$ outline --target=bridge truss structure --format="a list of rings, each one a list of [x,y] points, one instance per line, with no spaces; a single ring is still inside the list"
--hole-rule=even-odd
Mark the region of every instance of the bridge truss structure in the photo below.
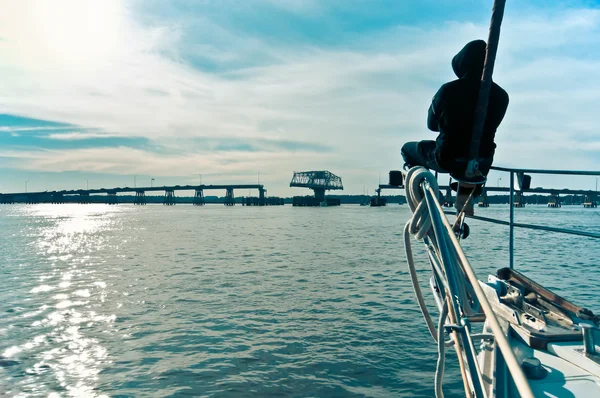
[[[343,186],[341,178],[328,171],[324,170],[325,171],[315,171],[295,172],[290,183],[290,187],[300,187],[312,189],[316,198],[321,201],[325,201],[325,190],[343,190]]]

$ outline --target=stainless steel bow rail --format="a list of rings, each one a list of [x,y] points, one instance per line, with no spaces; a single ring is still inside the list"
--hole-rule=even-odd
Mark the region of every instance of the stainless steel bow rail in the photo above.
[[[490,304],[460,244],[460,231],[450,224],[438,200],[439,188],[437,180],[431,172],[422,167],[416,167],[404,173],[407,201],[414,214],[404,227],[404,241],[410,276],[418,303],[432,337],[438,344],[438,357],[435,382],[436,397],[444,397],[441,386],[443,377],[445,347],[454,346],[456,351],[467,396],[480,397],[487,397],[475,348],[474,341],[484,339],[493,340],[500,350],[515,385],[522,397],[533,397],[532,391],[520,365],[517,360]],[[417,275],[411,244],[411,235],[425,243],[433,274],[430,282],[440,314],[437,328],[425,304]],[[510,222],[484,217],[471,216],[475,219],[510,226],[510,267],[513,268],[514,228],[518,227],[570,234],[592,238],[600,238],[599,233],[528,224],[514,223],[514,207],[511,202]],[[498,171],[510,172],[511,178],[511,199],[514,194],[514,178],[516,174],[521,182],[525,174],[600,175],[600,172],[551,170],[514,169],[494,167]],[[493,334],[473,333],[471,323],[486,321]],[[449,333],[452,341],[444,341],[445,333]]]
[[[510,209],[509,222],[495,219],[472,216],[472,218],[509,226],[509,265],[511,269],[514,268],[514,228],[517,227],[532,229],[543,230],[549,232],[555,232],[588,237],[593,238],[600,238],[600,233],[572,230],[568,229],[535,225],[529,224],[515,223],[514,218],[515,174],[517,176],[520,188],[524,188],[522,184],[526,181],[529,174],[567,175],[590,176],[600,176],[600,171],[561,170],[527,169],[523,169],[500,167],[492,167],[493,170],[510,173],[510,182],[509,186],[510,192]]]
[[[510,346],[469,262],[466,257],[452,227],[448,221],[438,200],[438,186],[435,177],[424,167],[414,167],[406,175],[405,184],[408,203],[414,215],[407,223],[404,230],[404,239],[409,270],[416,296],[433,338],[438,342],[438,359],[435,388],[437,397],[443,397],[441,385],[444,367],[444,346],[453,345],[456,351],[467,395],[482,398],[486,397],[481,371],[478,365],[474,340],[485,338],[472,332],[471,327],[472,316],[475,312],[482,311],[493,333],[493,339],[501,352],[521,397],[534,397],[526,378]],[[425,242],[433,271],[432,285],[438,293],[436,297],[441,314],[436,332],[433,322],[425,305],[417,278],[410,240],[410,234]],[[444,340],[445,330],[452,336],[452,342],[447,344]],[[469,282],[470,286],[466,285],[465,280]]]

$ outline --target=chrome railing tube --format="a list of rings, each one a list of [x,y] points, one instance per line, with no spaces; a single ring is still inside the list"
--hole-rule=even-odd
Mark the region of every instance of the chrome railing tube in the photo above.
[[[510,269],[514,269],[514,173],[512,170],[510,173],[510,211],[509,234],[509,265]]]

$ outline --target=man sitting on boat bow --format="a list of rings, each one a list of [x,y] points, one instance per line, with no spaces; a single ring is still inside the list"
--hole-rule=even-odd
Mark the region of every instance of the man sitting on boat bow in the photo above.
[[[468,43],[452,60],[452,67],[458,79],[444,84],[434,96],[428,113],[427,126],[431,131],[440,132],[436,140],[425,140],[418,142],[408,142],[403,145],[401,152],[407,167],[422,166],[434,171],[456,175],[463,175],[467,166],[475,113],[480,87],[486,52],[486,43],[482,40],[475,40]],[[479,152],[479,171],[483,176],[487,175],[491,167],[496,146],[494,142],[495,134],[507,110],[509,100],[508,93],[492,81],[487,112]],[[473,215],[473,199],[466,201],[470,194],[458,191],[456,207],[459,212],[464,206],[466,214]]]

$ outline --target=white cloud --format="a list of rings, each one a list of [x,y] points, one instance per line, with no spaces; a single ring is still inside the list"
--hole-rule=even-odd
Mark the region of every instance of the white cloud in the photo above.
[[[0,132],[7,132],[11,133],[16,132],[31,132],[44,131],[53,130],[51,131],[60,130],[68,130],[74,127],[58,127],[50,126],[28,127],[24,127],[4,126],[0,126]]]
[[[399,149],[404,141],[436,137],[425,129],[425,118],[430,99],[442,83],[453,78],[450,63],[451,56],[468,40],[488,35],[486,24],[452,22],[430,29],[401,26],[361,38],[354,47],[340,49],[297,45],[293,48],[279,47],[221,29],[219,34],[227,44],[217,49],[203,41],[200,31],[195,47],[181,38],[186,26],[141,26],[126,3],[114,1],[97,11],[89,2],[45,3],[47,8],[36,9],[30,1],[10,2],[10,12],[0,15],[4,41],[0,42],[0,69],[4,85],[0,98],[0,111],[98,129],[91,133],[52,134],[49,138],[69,140],[119,135],[144,137],[173,149],[181,148],[181,155],[169,155],[122,148],[11,153],[14,167],[56,170],[83,170],[124,174],[135,172],[180,176],[202,168],[224,174],[259,168],[266,175],[282,169],[331,168],[343,177],[346,187],[362,192],[362,184],[376,179],[378,171],[401,167]],[[516,166],[525,161],[531,167],[586,167],[600,169],[600,158],[591,156],[598,141],[594,108],[600,97],[600,71],[597,53],[583,58],[577,54],[600,40],[598,11],[582,9],[555,16],[541,12],[535,17],[506,15],[495,79],[510,92],[511,102],[505,122],[498,133],[497,163]],[[335,154],[321,153],[282,154],[233,152],[190,155],[186,143],[192,137],[298,140],[332,146]],[[268,62],[251,67],[219,73],[194,68],[181,56],[183,47],[220,62],[267,54]],[[312,1],[285,2],[298,12],[315,12]],[[579,150],[591,155],[585,161],[577,155]],[[581,144],[577,137],[587,137],[589,144]],[[284,186],[288,180],[287,175],[276,183]],[[573,41],[574,46],[566,53],[564,47]],[[562,154],[563,164],[554,164]]]
[[[103,133],[85,132],[69,132],[67,133],[56,133],[50,134],[44,137],[48,139],[68,141],[75,140],[84,140],[96,138],[102,138],[117,137],[120,135]]]
[[[98,148],[67,150],[19,151],[9,150],[0,150],[0,157],[5,165],[18,167],[26,171],[64,172],[84,170],[89,173],[144,175],[173,178],[183,183],[191,179],[195,179],[199,172],[203,174],[206,183],[241,183],[255,181],[257,173],[261,172],[261,183],[265,183],[271,195],[290,193],[289,189],[279,186],[280,181],[289,181],[295,168],[308,169],[314,165],[312,155],[303,153],[296,154],[269,152],[187,153],[179,155],[169,154],[159,154],[152,152],[124,147],[116,148]],[[210,180],[205,177],[210,175],[216,176]],[[274,164],[279,166],[275,169],[271,168]],[[265,173],[269,168],[271,172]]]

